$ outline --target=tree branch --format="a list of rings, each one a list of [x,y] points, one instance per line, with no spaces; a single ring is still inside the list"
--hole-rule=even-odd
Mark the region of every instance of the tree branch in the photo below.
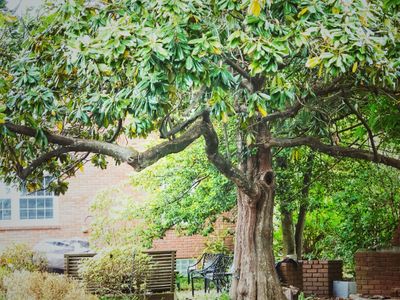
[[[203,134],[206,145],[206,153],[208,158],[215,166],[218,170],[228,178],[234,182],[242,191],[248,195],[253,198],[258,197],[260,192],[256,185],[252,182],[248,180],[245,174],[235,167],[219,153],[219,142],[218,137],[209,118],[209,114],[204,114],[203,121],[204,119],[203,128]]]
[[[160,138],[166,139],[164,138],[169,138],[184,130],[185,129],[199,118],[204,112],[205,111],[201,111],[199,112],[198,112],[191,117],[176,126],[169,131],[167,132],[163,132],[160,128]]]
[[[26,178],[36,168],[53,158],[61,154],[71,152],[88,152],[106,155],[120,160],[127,163],[137,171],[139,171],[154,163],[163,157],[170,154],[179,152],[183,150],[202,135],[202,131],[201,120],[192,126],[183,134],[176,139],[159,144],[141,153],[131,147],[127,147],[102,141],[90,140],[69,137],[47,132],[44,133],[49,143],[58,145],[62,147],[44,154],[32,162],[30,166],[20,172],[20,175]],[[4,126],[9,130],[15,133],[29,137],[35,137],[37,131],[33,128],[8,122],[0,126]]]
[[[194,123],[188,130],[177,138],[170,141],[167,141],[157,145],[141,153],[137,152],[137,155],[131,156],[128,160],[128,164],[132,166],[137,172],[149,166],[167,155],[180,152],[190,145],[193,142],[203,135],[203,128],[201,125],[201,121],[200,121]]]
[[[368,161],[380,163],[389,166],[393,167],[400,170],[400,159],[398,159],[380,154],[377,154],[376,160],[374,154],[375,153],[365,150],[347,147],[328,145],[321,142],[318,138],[314,137],[299,137],[297,138],[272,138],[264,144],[267,147],[286,147],[307,146],[316,151],[321,152],[334,157],[346,157],[365,160]]]
[[[374,141],[374,137],[371,129],[368,124],[363,117],[359,111],[358,113],[358,111],[344,96],[343,101],[350,109],[356,116],[366,129],[371,143],[371,145],[374,155],[375,160],[377,160],[378,156],[378,154],[376,146]]]
[[[46,153],[34,160],[28,167],[18,170],[18,176],[23,180],[25,180],[35,169],[39,167],[46,162],[53,158],[65,153],[69,152],[68,148],[64,147],[61,147]]]
[[[106,141],[110,143],[116,142],[115,141],[119,135],[121,131],[122,127],[122,119],[120,119],[119,118],[117,127],[116,129],[112,136],[109,140]]]
[[[225,57],[225,60],[230,67],[235,71],[241,75],[243,77],[249,81],[253,80],[252,79],[252,78],[248,72],[237,63],[231,59],[227,57]]]
[[[288,107],[286,110],[282,111],[275,112],[270,114],[263,118],[263,120],[268,121],[274,121],[278,119],[285,119],[293,117],[298,113],[302,106],[303,105],[299,102],[296,102],[293,106]]]
[[[303,101],[297,101],[294,105],[287,107],[284,111],[280,111],[274,112],[270,114],[263,118],[264,121],[275,121],[279,119],[284,119],[291,118],[297,115],[297,114],[307,101],[314,97],[308,97]],[[315,93],[315,96],[319,97],[323,97],[328,95],[334,92],[339,91],[345,87],[337,84],[341,81],[337,79],[327,86],[315,86],[313,89]],[[244,108],[239,108],[242,109]]]
[[[4,126],[9,130],[15,133],[30,137],[36,137],[37,131],[36,129],[27,126],[14,124],[9,122],[5,122],[7,123],[0,125],[0,126]],[[48,142],[63,146],[70,145],[74,143],[74,138],[67,137],[65,136],[47,133],[44,134],[47,138]]]
[[[254,82],[253,82],[255,78],[250,75],[247,71],[236,62],[233,60],[227,57],[225,57],[225,62],[235,71],[244,78],[243,79],[240,83],[240,86],[245,89],[252,93],[255,91]]]

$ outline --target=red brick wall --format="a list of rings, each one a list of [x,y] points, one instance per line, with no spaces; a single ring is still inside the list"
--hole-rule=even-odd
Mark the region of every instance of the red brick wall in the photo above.
[[[59,239],[66,238],[79,237],[88,238],[88,234],[84,232],[90,222],[90,218],[86,218],[90,215],[89,209],[91,202],[100,191],[116,187],[120,187],[139,201],[146,195],[129,190],[129,175],[132,171],[131,167],[124,164],[115,167],[111,161],[107,170],[101,170],[90,165],[86,165],[83,172],[78,172],[77,176],[69,180],[69,188],[66,194],[58,197],[59,209],[59,219],[56,225],[49,226],[23,227],[18,225],[11,227],[3,227],[0,222],[0,250],[5,247],[14,243],[24,243],[33,246],[37,243],[42,240],[54,238]],[[169,231],[164,239],[155,241],[154,244],[154,249],[177,250],[177,258],[190,258],[197,257],[202,253],[206,239],[202,236],[178,237],[173,231]],[[228,244],[232,248],[232,239],[228,239]]]
[[[168,230],[166,235],[163,239],[155,240],[153,243],[153,250],[163,250],[172,249],[177,250],[177,258],[196,258],[200,256],[203,252],[206,243],[208,239],[212,241],[213,235],[206,237],[200,235],[186,236],[180,236],[176,234],[173,230]],[[226,223],[222,221],[222,218],[219,218],[215,225],[215,233],[218,235],[219,232],[224,229],[229,228],[233,230],[234,224]],[[233,252],[234,246],[233,236],[227,236],[224,240],[225,245]]]
[[[400,296],[400,252],[391,251],[381,252],[366,251],[364,252],[357,252],[355,255],[355,266],[356,276],[357,292],[362,294],[369,295],[396,296]]]
[[[331,297],[333,293],[333,281],[342,280],[342,269],[343,265],[342,261],[332,260],[328,261],[324,260],[306,260],[302,261],[303,266],[303,291],[306,296],[313,295],[320,297]]]
[[[166,233],[166,235],[164,238],[159,240],[155,240],[153,243],[153,249],[156,250],[177,249],[177,258],[191,258],[200,256],[204,248],[206,239],[205,237],[199,235],[190,237],[178,236],[171,230]]]
[[[85,225],[85,219],[90,215],[89,208],[91,202],[101,190],[111,188],[120,184],[128,179],[128,174],[133,171],[129,166],[125,165],[115,166],[110,165],[108,169],[103,171],[87,164],[82,172],[78,172],[77,176],[69,180],[69,188],[66,194],[58,196],[58,212],[59,216],[58,221],[55,226],[41,226],[37,227],[33,226],[28,227],[20,226],[18,222],[14,227],[0,227],[0,249],[13,243],[24,243],[32,245],[43,239],[81,237],[87,238],[87,234],[82,231],[87,226],[88,220]]]

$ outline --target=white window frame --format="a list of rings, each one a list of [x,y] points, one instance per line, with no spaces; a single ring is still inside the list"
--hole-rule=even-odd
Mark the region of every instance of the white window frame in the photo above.
[[[11,219],[12,205],[12,199],[10,198],[4,197],[0,197],[0,221],[7,221]],[[10,219],[3,219],[4,217],[3,215],[4,211],[10,211]],[[3,208],[5,200],[10,202],[10,208]]]
[[[20,199],[27,199],[48,198],[51,196],[37,196],[36,193],[25,195],[20,191],[16,188],[10,187],[1,182],[0,183],[0,198],[4,198],[11,199],[11,220],[0,220],[0,228],[5,228],[10,227],[14,228],[25,227],[44,227],[59,226],[59,201],[58,197],[54,195],[52,196],[53,202],[53,218],[49,219],[20,219]],[[9,191],[2,191],[2,189],[7,190]]]

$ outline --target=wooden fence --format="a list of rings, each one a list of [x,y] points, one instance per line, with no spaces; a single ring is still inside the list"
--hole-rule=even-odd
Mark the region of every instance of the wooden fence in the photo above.
[[[150,256],[150,272],[149,277],[146,283],[146,288],[149,294],[145,299],[163,299],[165,300],[174,299],[175,283],[176,253],[176,251],[171,250],[169,251],[145,251],[144,253]],[[64,254],[64,273],[72,278],[79,280],[83,280],[79,275],[79,266],[83,260],[89,259],[95,255],[94,253],[77,253],[73,254]],[[94,287],[89,285],[88,290],[90,291],[94,289]]]

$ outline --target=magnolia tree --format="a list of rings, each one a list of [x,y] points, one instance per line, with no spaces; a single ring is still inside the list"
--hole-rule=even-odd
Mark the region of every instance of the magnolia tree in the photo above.
[[[274,268],[272,245],[272,221],[274,202],[274,174],[271,158],[276,149],[303,146],[331,155],[373,161],[399,169],[398,146],[400,127],[399,86],[399,10],[395,1],[266,1],[256,0],[244,2],[233,0],[199,1],[166,0],[156,1],[112,0],[96,1],[70,0],[59,6],[49,7],[35,20],[16,21],[13,17],[3,14],[1,18],[0,61],[0,136],[0,175],[5,182],[23,182],[30,191],[41,187],[43,175],[50,172],[56,179],[47,188],[63,193],[67,188],[65,178],[72,175],[88,157],[97,166],[105,169],[108,156],[139,171],[172,153],[178,153],[198,139],[203,138],[208,160],[237,187],[237,220],[233,283],[231,289],[231,299],[284,299]],[[219,136],[213,126],[223,126],[229,122],[236,132],[236,148],[231,156],[219,152]],[[123,138],[143,137],[157,129],[164,141],[142,152],[122,144]]]

